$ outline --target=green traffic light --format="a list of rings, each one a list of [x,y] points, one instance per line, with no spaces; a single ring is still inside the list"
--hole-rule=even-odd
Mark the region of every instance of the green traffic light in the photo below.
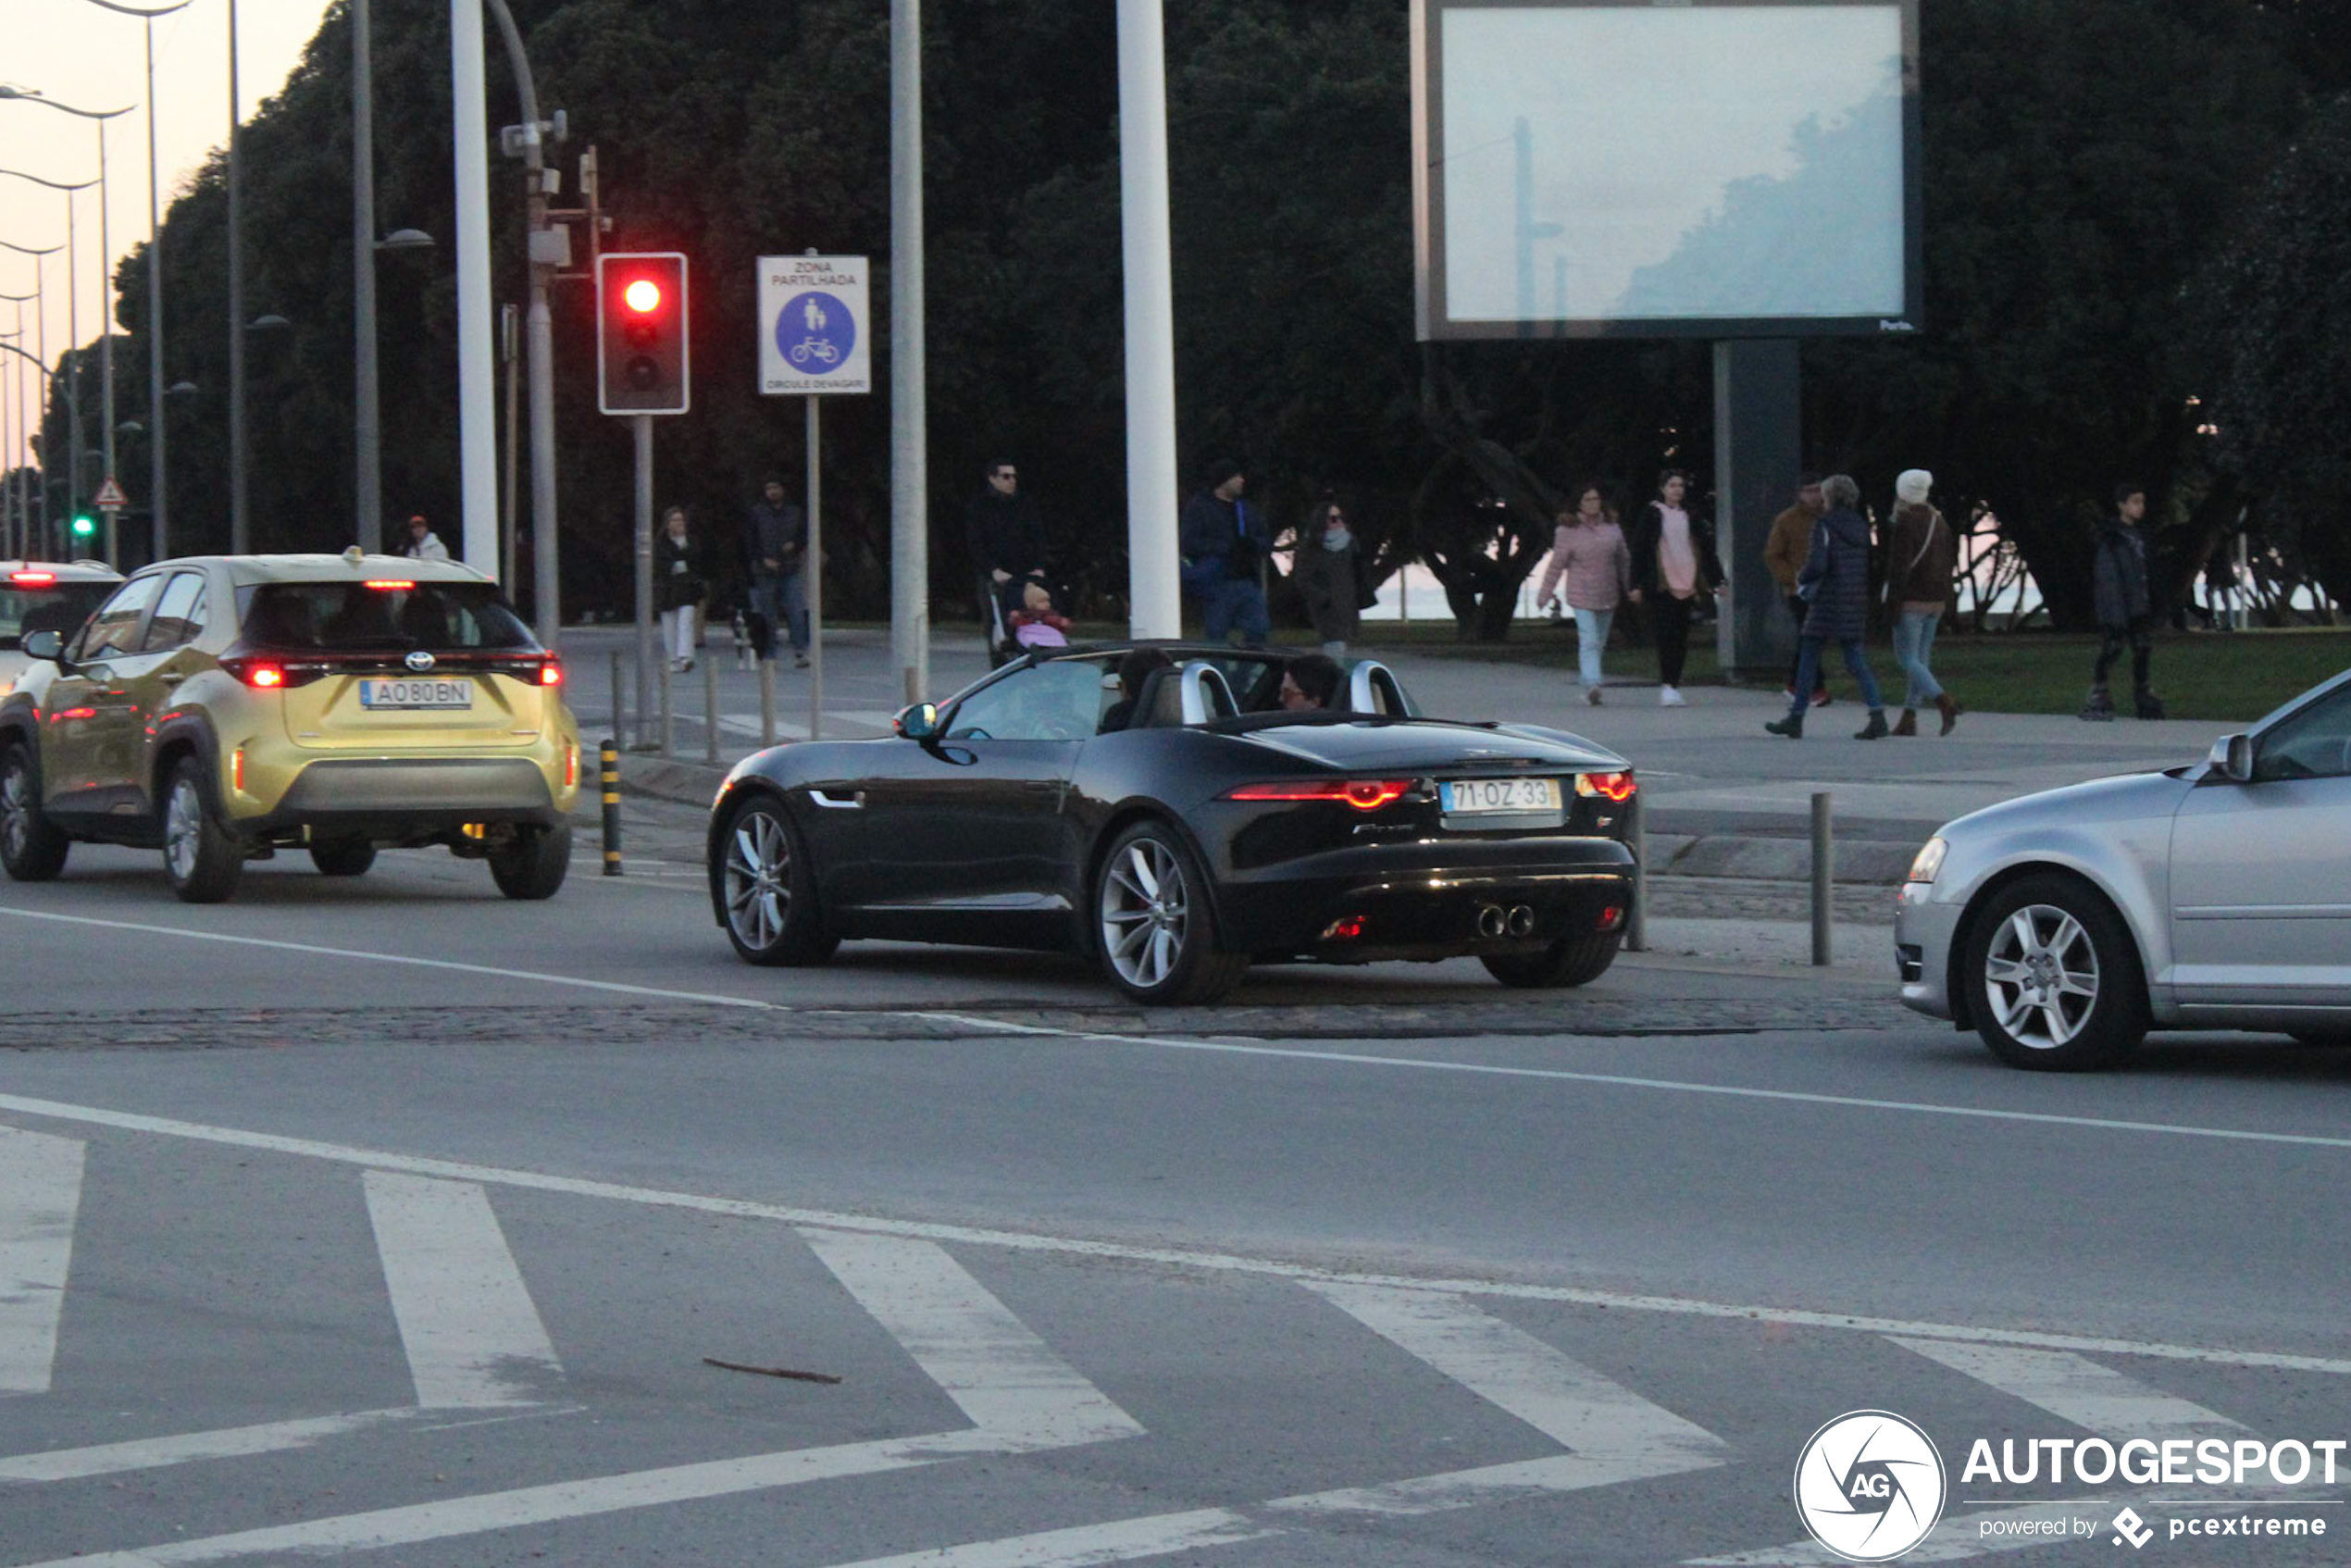
[[[94,520],[87,515],[78,515],[73,517],[71,525],[71,533],[75,539],[88,539],[95,536],[96,527]]]

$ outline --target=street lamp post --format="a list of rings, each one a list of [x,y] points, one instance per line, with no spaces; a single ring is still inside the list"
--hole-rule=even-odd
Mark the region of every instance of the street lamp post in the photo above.
[[[68,314],[68,352],[79,352],[78,288],[79,268],[74,195],[98,182],[94,180],[65,184],[12,169],[0,168],[0,175],[19,179],[63,193],[66,197]],[[66,515],[79,515],[83,457],[81,422],[77,415],[72,422]],[[77,357],[73,378],[78,381],[81,367]]]
[[[251,552],[250,534],[245,344],[241,209],[241,108],[236,0],[228,0],[229,154],[227,179],[227,275],[230,336],[230,467],[231,554],[242,554]]]
[[[35,337],[40,364],[46,367],[44,275],[40,263],[61,247],[33,250],[0,240],[7,249],[36,258],[35,291],[26,295],[0,295],[17,306],[17,337],[22,338],[21,306],[27,302],[35,305]],[[19,554],[30,557],[34,527],[32,508],[29,498],[30,465],[19,464],[17,525]],[[30,448],[33,425],[19,367],[18,374],[19,442]],[[45,540],[48,519],[49,459],[44,449],[42,458],[42,479],[38,510],[40,533]],[[45,436],[45,417],[40,423]]]
[[[106,193],[106,120],[130,112],[130,106],[111,111],[88,111],[48,99],[34,92],[0,83],[0,101],[14,100],[30,102],[95,122],[101,231],[101,361],[104,452],[106,475],[111,479],[116,475],[116,428],[112,342],[114,335],[112,273],[108,261],[111,255]],[[109,566],[118,563],[118,542],[114,529],[110,525],[106,543],[106,557]]]

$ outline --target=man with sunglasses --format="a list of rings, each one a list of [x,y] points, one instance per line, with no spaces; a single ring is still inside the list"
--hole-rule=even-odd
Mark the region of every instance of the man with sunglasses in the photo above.
[[[1002,458],[985,465],[985,487],[965,505],[964,534],[973,566],[982,625],[986,631],[992,657],[1007,643],[1005,618],[1008,591],[1016,604],[1018,594],[1028,581],[1046,580],[1046,541],[1041,517],[1032,499],[1019,492],[1017,466]]]

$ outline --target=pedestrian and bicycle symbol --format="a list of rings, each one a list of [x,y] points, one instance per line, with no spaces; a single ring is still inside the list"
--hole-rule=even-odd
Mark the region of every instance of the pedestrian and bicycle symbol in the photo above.
[[[777,325],[777,346],[790,363],[814,374],[829,373],[847,358],[856,341],[855,319],[847,306],[830,293],[810,291],[792,299],[779,315]]]
[[[760,374],[762,393],[806,395],[868,392],[871,389],[868,346],[861,326],[867,304],[866,257],[770,256],[759,260]]]

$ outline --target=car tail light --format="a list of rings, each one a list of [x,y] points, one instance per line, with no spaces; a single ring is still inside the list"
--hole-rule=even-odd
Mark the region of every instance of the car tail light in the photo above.
[[[233,790],[240,793],[243,792],[245,766],[245,750],[240,747],[233,750],[231,759],[231,782]]]
[[[1624,920],[1624,910],[1617,906],[1610,906],[1601,913],[1595,928],[1601,933],[1612,932],[1621,927]]]
[[[566,746],[564,781],[566,789],[576,787],[578,780],[579,748],[576,742],[569,742]]]
[[[53,572],[36,570],[19,570],[10,574],[10,582],[22,586],[42,586],[54,584],[56,579]]]
[[[564,674],[559,661],[551,657],[540,666],[537,682],[542,687],[560,687],[564,680]]]
[[[1366,925],[1365,917],[1360,915],[1351,915],[1333,921],[1323,932],[1320,940],[1326,941],[1356,940],[1362,936]]]
[[[1325,801],[1342,802],[1361,811],[1375,810],[1398,800],[1412,788],[1412,780],[1365,780],[1325,779],[1321,780],[1296,780],[1239,786],[1227,793],[1225,799],[1247,802],[1294,802]]]
[[[245,686],[263,691],[275,691],[305,684],[318,673],[315,668],[306,668],[269,655],[240,655],[222,659],[221,666]]]
[[[417,583],[411,579],[369,579],[364,585],[369,589],[379,591],[409,591],[415,589]]]
[[[1636,792],[1636,783],[1633,771],[1582,774],[1576,775],[1575,787],[1579,796],[1607,799],[1611,802],[1621,803],[1630,800]]]

